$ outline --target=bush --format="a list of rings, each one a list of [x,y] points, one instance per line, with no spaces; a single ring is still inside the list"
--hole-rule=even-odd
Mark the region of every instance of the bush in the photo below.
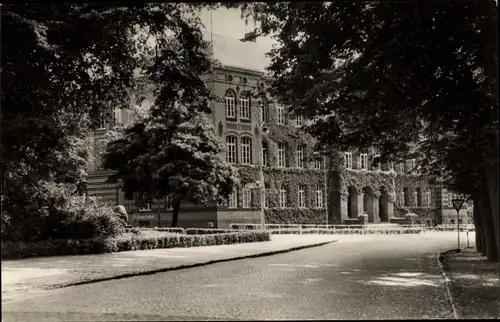
[[[53,239],[102,239],[116,236],[124,232],[125,222],[114,212],[112,208],[96,198],[77,195],[75,186],[68,184],[59,184],[48,182],[40,181],[34,184],[28,184],[22,187],[11,188],[5,191],[2,197],[2,241],[23,241],[32,242]]]
[[[204,235],[181,235],[169,233],[163,234],[158,232],[141,234],[126,233],[114,238],[75,240],[67,239],[49,240],[37,242],[3,242],[1,245],[2,255],[2,259],[11,259],[41,256],[71,255],[84,254],[96,254],[125,251],[165,248],[188,247],[206,246],[228,244],[270,241],[270,236],[269,232],[247,232]]]
[[[188,235],[196,235],[221,234],[234,232],[234,230],[228,229],[207,229],[193,228],[189,228],[185,230],[185,233]]]

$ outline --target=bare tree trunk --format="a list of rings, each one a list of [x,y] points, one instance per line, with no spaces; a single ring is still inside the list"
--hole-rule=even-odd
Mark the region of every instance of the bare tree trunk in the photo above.
[[[479,253],[484,254],[483,236],[480,213],[479,208],[475,205],[479,205],[479,201],[477,197],[474,198],[474,203],[473,216],[475,228],[475,239],[476,249]]]
[[[482,219],[484,215],[484,211],[481,199],[477,196],[474,200],[474,217],[476,228],[476,245],[477,249],[482,255],[486,256],[486,244],[485,235],[486,233],[484,227],[484,220]]]
[[[496,245],[497,253],[496,255],[497,261],[500,257],[500,237],[499,208],[498,201],[499,203],[498,186],[498,159],[487,163],[486,172],[486,180],[487,196],[489,200],[490,211],[492,222],[492,228],[494,232],[494,241]]]
[[[497,244],[495,236],[495,230],[493,226],[493,218],[491,208],[491,204],[489,200],[489,196],[487,191],[484,191],[480,198],[481,209],[480,211],[481,217],[481,221],[483,228],[486,256],[487,256],[488,260],[496,262],[498,261],[498,255]]]
[[[176,202],[173,206],[172,224],[172,227],[177,227],[178,222],[178,218],[180,207],[180,202]]]

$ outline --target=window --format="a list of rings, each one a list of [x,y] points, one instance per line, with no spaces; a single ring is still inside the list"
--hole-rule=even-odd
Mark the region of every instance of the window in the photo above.
[[[233,164],[237,163],[237,152],[236,154],[237,148],[237,139],[235,136],[229,135],[226,138],[226,161]]]
[[[284,143],[279,143],[278,146],[278,167],[286,167],[285,150],[286,147]]]
[[[419,207],[423,206],[422,205],[422,192],[420,188],[417,188],[416,190],[417,196],[416,205]]]
[[[431,205],[431,193],[430,191],[426,191],[426,197],[425,201],[426,199],[425,203],[427,207],[430,207]]]
[[[95,153],[95,163],[96,169],[103,169],[102,164],[103,160],[102,159],[102,153],[106,151],[106,149],[107,143],[105,139],[99,139],[101,140],[96,140],[94,141],[95,147],[94,145]]]
[[[389,165],[389,171],[393,171],[394,169],[394,162],[390,162]]]
[[[407,168],[405,170],[406,173],[411,173],[416,171],[416,159],[409,159],[411,160],[407,160]]]
[[[235,99],[235,95],[233,91],[231,90],[227,90],[225,94],[225,109],[226,117],[229,118],[236,118]]]
[[[228,208],[237,208],[237,204],[238,196],[237,189],[235,188],[233,188],[233,190],[229,197],[229,201]]]
[[[298,195],[298,207],[301,208],[305,208],[305,189],[306,189],[305,185],[300,184],[299,186]]]
[[[113,110],[114,121],[114,125],[121,125],[123,124],[122,119],[122,110],[120,108],[116,107]]]
[[[251,190],[249,189],[243,189],[243,197],[242,195],[243,208],[250,208],[251,204]]]
[[[314,162],[314,169],[319,170],[322,168],[322,160],[320,159],[315,159]]]
[[[368,158],[366,153],[364,153],[359,155],[358,162],[359,169],[367,170],[366,169],[368,168],[367,164]]]
[[[404,206],[405,204],[405,195],[404,191],[403,191],[399,193],[399,204],[400,206]]]
[[[106,129],[106,121],[105,117],[103,117],[100,119],[100,123],[99,121],[97,128],[98,130],[102,130]]]
[[[268,151],[265,145],[263,143],[262,154],[262,165],[264,166],[268,166],[269,162],[269,158]]]
[[[138,211],[151,211],[151,204],[149,202],[145,202],[147,203],[144,203],[142,207],[139,207]]]
[[[249,96],[247,92],[243,92],[245,93],[242,93],[239,99],[240,113],[240,118],[243,119],[250,119],[250,101]]]
[[[318,208],[323,208],[323,192],[321,184],[316,186],[315,197],[315,207]]]
[[[258,104],[260,109],[261,115],[261,122],[263,123],[268,122],[269,116],[269,110],[267,105],[262,98],[258,100]]]
[[[241,137],[241,163],[244,164],[251,164],[251,148],[252,142],[251,138],[247,137],[243,137],[242,139]]]
[[[172,202],[172,198],[170,196],[166,196],[165,199],[165,208],[168,210],[172,210],[173,208]]]
[[[263,200],[264,204],[264,208],[269,208],[269,196],[270,192],[269,189],[265,189],[263,196],[264,202]]]
[[[304,168],[304,146],[300,145],[297,148],[296,154],[296,158],[297,168]]]
[[[451,219],[450,222],[450,224],[453,224],[451,225],[455,224],[455,223],[454,219]]]
[[[303,118],[300,114],[299,116],[296,116],[295,121],[295,123],[296,127],[300,127],[299,128],[303,126]]]
[[[285,208],[286,206],[286,197],[287,199],[286,191],[282,186],[279,192],[279,204],[280,208]]]
[[[285,123],[284,107],[282,105],[278,105],[276,106],[277,120],[277,124],[279,124],[284,125]]]
[[[416,172],[417,169],[416,168],[417,166],[416,159],[411,159],[410,162],[410,171],[412,171]]]
[[[410,193],[408,188],[404,188],[403,190],[404,196],[403,201],[404,201],[403,205],[406,206],[410,206],[410,197],[409,193]]]
[[[418,192],[415,191],[413,194],[413,204],[414,206],[418,206],[419,205],[418,198]]]
[[[453,207],[453,201],[452,203],[453,195],[452,193],[448,193],[448,207]]]
[[[345,152],[344,155],[344,167],[348,169],[352,169],[352,153],[350,152]]]

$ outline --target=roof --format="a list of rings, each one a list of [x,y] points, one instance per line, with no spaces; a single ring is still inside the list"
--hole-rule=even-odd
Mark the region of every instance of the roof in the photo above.
[[[204,32],[203,35],[206,41],[210,41],[212,38],[214,49],[214,57],[224,66],[242,68],[261,72],[265,72],[265,68],[270,64],[270,59],[264,55],[271,49],[270,44],[264,41],[248,42],[243,42],[236,38],[214,33],[211,36],[210,32]]]

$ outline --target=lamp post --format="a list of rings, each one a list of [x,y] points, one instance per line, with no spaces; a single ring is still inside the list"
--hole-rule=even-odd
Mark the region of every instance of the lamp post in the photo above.
[[[462,197],[454,197],[456,198],[452,199],[453,206],[457,212],[457,236],[458,246],[457,251],[460,252],[460,220],[459,213],[460,209],[465,201],[466,200]]]
[[[260,213],[261,229],[265,231],[265,215],[264,206],[265,190],[264,177],[263,168],[264,154],[263,152],[264,148],[263,144],[262,137],[263,134],[267,134],[269,131],[266,125],[265,126],[265,122],[261,121],[260,127],[261,131],[261,158],[259,167],[260,179]]]

